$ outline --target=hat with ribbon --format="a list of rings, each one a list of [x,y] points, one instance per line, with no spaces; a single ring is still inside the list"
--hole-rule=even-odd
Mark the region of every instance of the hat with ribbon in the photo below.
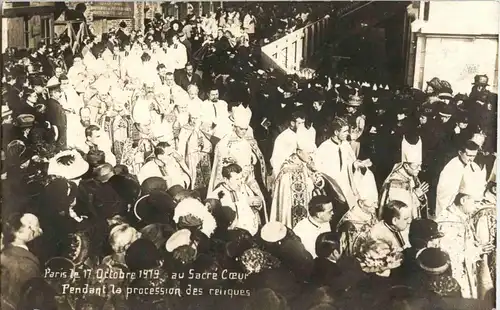
[[[34,115],[30,114],[21,114],[17,116],[15,124],[19,127],[22,128],[29,128],[33,126],[34,125],[35,117]]]
[[[446,117],[450,117],[453,113],[453,107],[443,102],[436,102],[438,113],[442,116]]]
[[[450,259],[448,254],[442,250],[438,248],[425,248],[417,257],[417,262],[420,268],[425,271],[431,274],[441,274],[445,272],[450,266]]]
[[[444,99],[451,100],[453,99],[453,96],[451,92],[442,92],[438,94],[438,98],[440,99]]]

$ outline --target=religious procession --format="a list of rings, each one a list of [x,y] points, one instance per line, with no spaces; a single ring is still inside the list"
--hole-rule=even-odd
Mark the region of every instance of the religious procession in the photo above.
[[[147,22],[144,31],[132,30],[124,21],[101,36],[89,34],[75,52],[67,36],[58,36],[52,44],[41,41],[32,49],[7,48],[3,56],[2,101],[2,189],[1,309],[299,309],[491,309],[495,303],[496,277],[496,143],[497,97],[486,74],[475,75],[468,94],[454,93],[453,85],[437,76],[427,81],[424,89],[394,85],[343,74],[324,66],[308,76],[286,75],[262,65],[260,46],[276,34],[259,32],[270,21],[278,22],[279,33],[288,33],[328,13],[315,10],[313,6],[282,7],[280,16],[251,3],[247,6],[221,9],[200,18],[189,14],[184,21],[158,16]]]

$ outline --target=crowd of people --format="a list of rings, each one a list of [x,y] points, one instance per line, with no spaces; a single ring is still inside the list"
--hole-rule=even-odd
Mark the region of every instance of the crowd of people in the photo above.
[[[63,36],[50,46],[42,42],[33,50],[8,49],[4,57],[2,97],[2,200],[1,309],[218,309],[400,309],[430,309],[438,304],[445,310],[444,297],[468,298],[492,304],[495,289],[496,197],[496,95],[488,90],[488,76],[476,75],[470,94],[454,94],[451,84],[436,77],[429,81],[425,90],[379,84],[375,81],[355,81],[325,69],[309,80],[295,75],[283,76],[273,70],[260,68],[258,44],[250,44],[251,37],[263,38],[260,25],[248,21],[265,13],[264,4],[259,12],[212,14],[201,23],[181,22],[157,18],[146,23],[145,33],[127,31],[126,23],[101,37],[87,37],[75,54]],[[461,306],[470,309],[477,307],[463,301]]]

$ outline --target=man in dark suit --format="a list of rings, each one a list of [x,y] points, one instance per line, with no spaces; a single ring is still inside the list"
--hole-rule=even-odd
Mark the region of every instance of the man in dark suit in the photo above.
[[[125,21],[121,21],[119,25],[119,28],[116,33],[115,36],[116,37],[118,41],[122,42],[129,41],[130,37],[127,30],[127,25]]]
[[[46,43],[42,41],[38,43],[37,48],[36,59],[41,63],[42,67],[43,74],[47,76],[52,76],[53,72],[52,67],[46,55],[47,51],[47,47]]]
[[[178,80],[176,83],[180,86],[185,90],[187,91],[187,87],[191,84],[192,84],[196,85],[199,89],[201,87],[201,83],[202,81],[200,76],[194,72],[194,69],[192,64],[188,62],[185,67],[185,69],[181,71],[177,78]]]
[[[21,297],[21,291],[24,284],[29,280],[36,277],[41,277],[40,264],[38,258],[32,253],[28,249],[27,243],[38,237],[42,234],[38,218],[34,215],[29,213],[13,213],[7,218],[5,235],[7,246],[2,250],[0,263],[1,269],[1,287],[2,291],[1,298],[1,309],[12,310],[17,309],[17,305]]]
[[[59,101],[62,97],[63,94],[58,83],[53,85],[46,85],[50,93],[50,99],[47,100],[46,111],[45,115],[52,128],[54,132],[55,143],[58,149],[62,150],[66,148],[67,140],[67,118],[64,110]]]

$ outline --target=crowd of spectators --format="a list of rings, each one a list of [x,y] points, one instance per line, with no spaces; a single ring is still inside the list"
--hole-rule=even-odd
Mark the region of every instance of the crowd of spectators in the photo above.
[[[386,179],[395,165],[414,166],[416,181],[421,164],[401,159],[401,140],[413,145],[422,139],[423,175],[435,192],[442,171],[450,159],[467,155],[468,164],[491,176],[496,158],[496,94],[487,90],[488,77],[476,76],[470,95],[454,94],[450,83],[436,78],[428,82],[426,91],[381,85],[376,81],[355,81],[327,69],[309,79],[293,75],[284,76],[260,65],[258,41],[268,39],[322,17],[331,3],[247,4],[243,10],[228,8],[199,19],[191,15],[183,22],[157,16],[146,24],[145,32],[129,31],[124,23],[100,37],[88,36],[74,54],[64,36],[56,39],[54,44],[39,43],[35,49],[23,50],[8,48],[4,58],[2,97],[2,309],[364,309],[402,306],[425,301],[420,309],[430,309],[432,305],[445,306],[441,297],[467,297],[472,288],[463,286],[456,257],[432,243],[446,236],[447,251],[465,251],[455,244],[456,231],[471,233],[468,224],[437,233],[435,202],[429,202],[418,216],[405,215],[412,205],[398,201],[383,202],[380,215],[360,197],[350,210],[351,219],[343,215],[340,200],[335,200],[314,179],[314,196],[301,204],[302,212],[293,212],[293,225],[271,217],[265,205],[282,210],[289,205],[274,202],[284,198],[300,199],[299,194],[275,198],[291,173],[291,192],[304,191],[310,180],[334,166],[342,165],[346,150],[356,158],[354,168],[341,170],[347,175],[356,170],[375,177],[375,207],[379,200],[377,188],[385,190]],[[274,163],[278,135],[308,132],[306,144],[292,139],[293,154],[286,154],[282,166]],[[480,193],[488,205],[496,202],[496,179],[484,177],[487,188]],[[345,151],[315,158],[317,145],[343,143]],[[492,240],[480,246],[482,260],[492,269]],[[456,203],[461,213],[472,200],[462,191]],[[430,186],[419,186],[419,207]],[[212,192],[207,189],[214,180],[222,180]],[[390,240],[377,237],[384,228]],[[88,288],[87,293],[75,293],[75,288]],[[481,298],[491,298],[492,287]],[[360,225],[367,233],[358,238]],[[221,171],[216,169],[219,158],[223,163]],[[359,196],[372,190],[364,187]],[[469,310],[477,305],[463,304]]]

